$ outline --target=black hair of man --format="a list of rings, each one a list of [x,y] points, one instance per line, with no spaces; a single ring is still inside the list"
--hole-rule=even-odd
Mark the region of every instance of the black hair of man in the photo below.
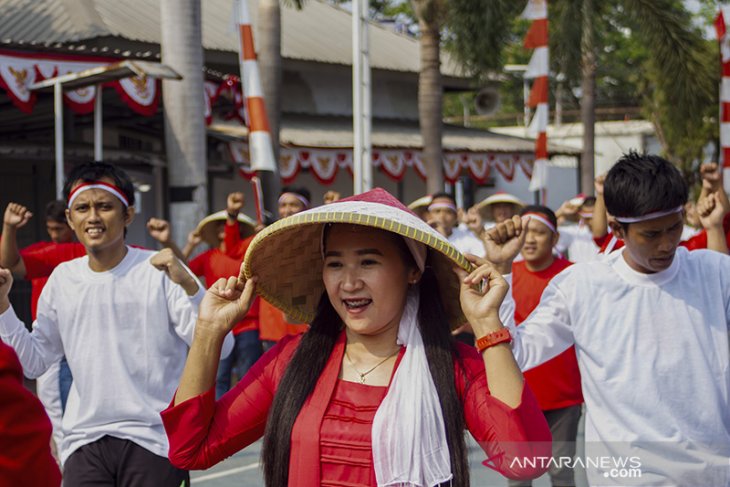
[[[456,201],[454,197],[454,196],[447,192],[439,192],[434,194],[433,193],[431,200],[432,202],[436,200],[437,199],[449,199],[454,205],[456,208]]]
[[[53,200],[48,203],[45,208],[45,216],[46,220],[50,220],[57,223],[67,224],[66,216],[65,211],[67,206],[65,201],[59,200]]]
[[[640,217],[651,213],[670,210],[684,205],[688,199],[688,186],[680,171],[668,161],[656,155],[644,154],[631,151],[620,158],[607,174],[604,184],[604,198],[608,213],[616,217]]]
[[[63,197],[67,201],[73,186],[79,181],[91,183],[99,181],[105,177],[114,181],[114,185],[121,190],[122,194],[126,197],[130,207],[135,204],[135,194],[133,182],[126,172],[122,169],[114,165],[104,162],[86,162],[73,167],[67,176],[63,190]]]
[[[557,229],[558,225],[556,216],[554,212],[549,207],[541,205],[526,205],[520,212],[520,216],[530,213],[537,213],[547,218],[548,221]]]
[[[594,196],[589,196],[587,197],[586,197],[581,205],[581,207],[591,207],[595,206],[596,202],[596,197]]]
[[[297,194],[303,197],[307,200],[311,202],[311,194],[308,189],[304,187],[284,186],[281,190],[280,196],[286,193],[292,193]]]

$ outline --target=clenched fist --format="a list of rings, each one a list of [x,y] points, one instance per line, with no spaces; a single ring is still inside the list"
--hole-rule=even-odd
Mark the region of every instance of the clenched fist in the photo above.
[[[11,227],[9,228],[19,229],[26,225],[33,215],[26,207],[20,204],[10,202],[6,208],[4,215],[4,225]]]

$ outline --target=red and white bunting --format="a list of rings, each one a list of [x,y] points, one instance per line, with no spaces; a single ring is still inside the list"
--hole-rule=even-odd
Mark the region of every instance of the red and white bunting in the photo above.
[[[25,113],[32,113],[38,95],[28,89],[34,83],[60,75],[77,72],[96,67],[108,65],[120,61],[116,59],[53,54],[49,53],[21,52],[0,49],[0,85],[5,91],[15,106]],[[104,83],[104,87],[114,87],[124,102],[141,115],[150,116],[156,113],[159,100],[159,92],[158,85],[154,79],[140,78],[135,77]],[[74,113],[85,114],[93,112],[97,88],[91,86],[71,91],[64,91],[64,102]]]
[[[721,152],[720,157],[725,174],[725,179],[726,190],[730,183],[729,179],[730,167],[730,35],[728,27],[730,20],[730,6],[721,6],[718,16],[715,23],[720,50],[722,69],[722,75],[720,89],[720,138]]]
[[[249,141],[251,154],[252,168],[258,170],[275,171],[276,168],[268,119],[265,107],[253,37],[253,32],[248,11],[247,0],[238,0],[237,4],[238,16],[239,44],[239,62],[245,102],[249,117]]]
[[[486,183],[495,169],[508,183],[514,179],[518,167],[529,181],[532,176],[532,169],[534,158],[532,154],[512,154],[464,153],[456,152],[444,154],[443,163],[445,178],[449,183],[455,183],[464,172],[481,185]],[[334,182],[340,169],[346,170],[352,175],[353,170],[352,151],[348,149],[281,148],[279,172],[284,184],[291,184],[304,168],[321,184],[328,185]],[[372,154],[373,166],[380,169],[388,177],[395,181],[401,181],[406,175],[408,168],[412,168],[422,180],[426,181],[426,172],[422,161],[420,152],[407,150],[383,150],[375,149]],[[230,142],[228,146],[231,159],[238,164],[242,176],[250,180],[256,172],[250,165],[248,144],[244,142]]]
[[[536,139],[535,150],[535,160],[529,187],[529,191],[545,190],[547,186],[547,166],[548,162],[547,139],[547,128],[549,116],[549,93],[548,89],[549,63],[547,0],[529,0],[522,17],[533,21],[524,40],[524,47],[534,50],[524,77],[534,80],[527,105],[535,110],[533,118],[528,129],[528,134]]]

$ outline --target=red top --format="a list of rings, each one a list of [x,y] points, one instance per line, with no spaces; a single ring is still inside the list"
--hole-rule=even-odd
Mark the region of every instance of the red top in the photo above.
[[[40,296],[43,288],[53,270],[61,263],[86,255],[86,251],[83,245],[77,242],[69,243],[38,242],[19,251],[26,270],[26,279],[31,280],[32,287],[31,298],[31,311],[32,319],[35,321],[38,302]]]
[[[50,451],[51,423],[40,401],[24,387],[22,369],[14,350],[0,341],[0,429],[0,486],[5,487],[24,485],[43,487],[57,486],[61,485],[61,473]]]
[[[220,278],[228,278],[232,276],[238,276],[241,264],[241,259],[235,259],[230,257],[216,248],[204,252],[191,260],[188,265],[192,272],[198,276],[203,276],[208,287],[214,284]],[[233,329],[234,335],[247,331],[258,329],[259,315],[259,305],[260,299],[256,298],[252,303],[249,311],[242,321],[236,323]]]
[[[580,374],[575,353],[575,347],[571,347],[552,359],[539,366],[524,372],[525,379],[534,393],[542,410],[549,410],[563,408],[583,403]],[[525,261],[513,262],[512,273],[512,292],[515,303],[515,324],[520,325],[537,306],[545,288],[553,277],[572,264],[567,259],[557,258],[547,269],[537,272],[528,271]]]
[[[338,378],[346,340],[344,331],[338,339],[314,391],[301,410],[293,426],[289,470],[289,485],[308,487],[323,485],[373,485],[374,471],[372,466],[371,437],[372,420],[386,388],[345,383]],[[187,469],[206,469],[251,444],[263,436],[270,407],[278,385],[302,335],[285,338],[263,356],[231,391],[216,402],[213,388],[176,406],[171,406],[161,413],[170,444],[169,458],[176,467]],[[490,466],[509,478],[535,478],[546,470],[534,457],[551,456],[551,436],[547,424],[529,387],[524,386],[520,405],[513,409],[490,395],[483,360],[474,348],[458,342],[457,348],[461,361],[454,360],[457,392],[462,402],[466,426],[487,454]],[[536,460],[514,462],[515,457]]]

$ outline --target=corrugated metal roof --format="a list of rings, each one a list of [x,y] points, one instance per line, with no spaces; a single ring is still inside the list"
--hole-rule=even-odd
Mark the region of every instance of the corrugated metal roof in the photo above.
[[[3,0],[0,18],[0,40],[10,40],[16,42],[77,42],[97,37],[110,36],[151,43],[160,44],[160,3],[154,0]],[[302,10],[282,6],[282,56],[286,58],[349,65],[352,59],[351,28],[351,16],[349,12],[319,0],[307,0]],[[373,22],[369,31],[371,51],[371,67],[378,69],[411,72],[418,72],[420,64],[418,40],[391,31]],[[237,52],[237,39],[233,24],[233,0],[202,0],[202,32],[204,49]],[[442,73],[451,76],[461,76],[455,64],[442,52]],[[257,0],[248,0],[253,23],[257,20]]]
[[[352,119],[345,117],[296,115],[286,114],[282,117],[280,133],[280,143],[284,145],[325,148],[351,148],[353,144]],[[500,134],[488,131],[449,125],[444,125],[443,150],[448,151],[461,152],[532,153],[534,149],[534,140]],[[420,150],[422,146],[422,139],[417,121],[375,119],[372,124],[372,146],[383,149],[407,149]],[[244,126],[230,122],[216,122],[212,130],[231,137],[245,137],[247,132]],[[549,150],[551,154],[575,155],[581,152],[576,149],[549,143]]]

